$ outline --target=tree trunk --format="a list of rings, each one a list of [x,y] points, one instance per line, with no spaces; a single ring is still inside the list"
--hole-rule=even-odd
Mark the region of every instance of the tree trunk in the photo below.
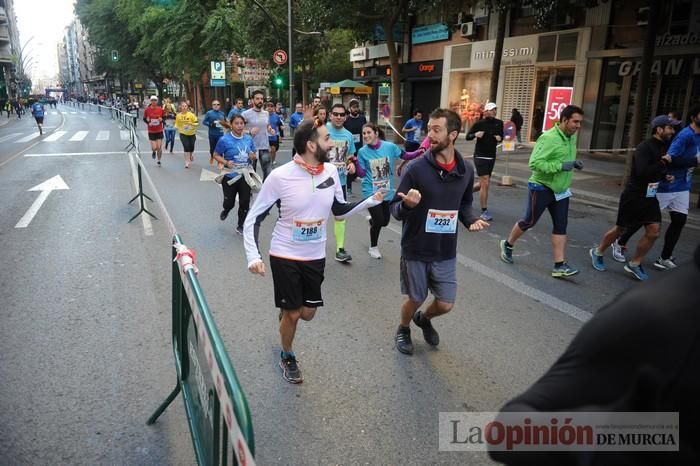
[[[494,51],[494,56],[491,77],[489,96],[489,100],[495,103],[497,99],[497,95],[500,71],[503,51],[505,31],[506,29],[506,20],[509,14],[510,7],[498,12],[497,36]]]
[[[654,55],[656,30],[656,19],[659,13],[659,1],[649,0],[649,19],[645,36],[641,65],[635,95],[635,107],[630,128],[630,134],[628,147],[636,147],[641,141],[643,136],[642,132],[644,112],[648,96],[648,91]],[[626,162],[623,183],[624,187],[631,173],[633,156],[635,154],[631,151],[626,154]]]

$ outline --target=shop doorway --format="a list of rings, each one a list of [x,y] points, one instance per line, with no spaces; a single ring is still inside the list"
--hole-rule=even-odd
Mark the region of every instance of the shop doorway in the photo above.
[[[542,131],[544,120],[547,92],[548,87],[573,87],[574,79],[574,68],[538,68],[536,72],[534,100],[532,107],[532,125],[529,132],[531,141],[536,141]]]
[[[412,82],[411,108],[403,111],[407,115],[412,115],[415,109],[421,109],[426,120],[430,113],[440,107],[441,81],[439,80],[428,80],[426,81],[416,81]]]

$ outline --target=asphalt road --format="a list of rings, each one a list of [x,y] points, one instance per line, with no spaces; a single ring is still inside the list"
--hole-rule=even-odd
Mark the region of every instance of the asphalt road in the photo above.
[[[624,290],[645,284],[633,281],[618,264],[608,259],[609,272],[595,272],[590,265],[587,251],[615,221],[615,206],[599,207],[574,200],[570,211],[568,261],[582,272],[569,280],[551,279],[550,222],[547,216],[516,245],[514,266],[502,263],[498,257],[498,240],[506,235],[526,204],[523,188],[492,186],[490,208],[495,219],[488,231],[470,234],[460,227],[457,303],[453,312],[433,322],[442,337],[439,348],[430,348],[414,328],[415,355],[407,358],[392,348],[402,298],[398,284],[400,225],[393,221],[380,238],[381,261],[368,257],[369,231],[363,215],[347,221],[346,249],[355,257],[349,266],[332,261],[335,242],[330,234],[323,306],[313,321],[299,325],[295,347],[306,380],[298,387],[284,382],[278,373],[279,339],[270,275],[263,278],[247,273],[241,237],[235,233],[235,212],[221,223],[221,188],[210,180],[206,133],[200,130],[193,167],[185,170],[179,141],[174,155],[166,154],[160,169],[152,161],[142,134],[141,148],[146,166],[158,192],[184,242],[197,251],[199,278],[250,404],[255,430],[258,464],[489,464],[484,453],[450,453],[438,451],[438,413],[460,411],[493,411],[531,384],[549,367],[588,317]],[[31,122],[12,123],[0,129],[0,168],[0,234],[6,259],[1,275],[2,303],[0,341],[0,451],[15,464],[59,462],[73,464],[190,464],[194,461],[181,399],[177,399],[155,426],[144,426],[145,420],[173,386],[175,373],[170,346],[170,234],[160,208],[148,205],[160,219],[126,222],[137,210],[126,203],[134,194],[133,177],[116,124],[103,116],[63,107],[64,115],[47,115],[47,125],[66,133],[52,142],[45,137],[22,143],[12,142],[32,129]],[[27,228],[14,228],[40,193],[26,190],[58,174],[71,189],[52,192]],[[699,237],[697,229],[685,230],[675,256],[686,261]],[[272,214],[263,226],[262,247],[266,252],[274,219]],[[658,273],[649,264],[660,252],[660,241],[650,254],[647,268],[653,279]],[[289,160],[289,141],[283,141],[280,164]],[[83,142],[68,140],[78,131],[89,131]],[[97,140],[100,131],[109,131],[109,140]],[[37,154],[79,154],[83,155],[33,156]]]

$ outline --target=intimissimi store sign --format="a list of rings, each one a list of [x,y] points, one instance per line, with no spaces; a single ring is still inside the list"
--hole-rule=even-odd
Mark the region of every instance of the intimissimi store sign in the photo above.
[[[683,74],[687,74],[700,75],[700,57],[693,58],[678,58],[658,59],[653,61],[651,72],[652,74],[668,76],[675,76]],[[637,75],[640,71],[641,67],[641,61],[624,61],[620,64],[618,72],[619,76]]]

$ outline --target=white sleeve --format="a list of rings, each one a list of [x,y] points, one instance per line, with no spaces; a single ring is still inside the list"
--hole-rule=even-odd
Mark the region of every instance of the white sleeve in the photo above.
[[[265,181],[252,206],[248,213],[244,223],[244,245],[249,268],[253,264],[262,261],[258,245],[255,240],[255,233],[254,228],[257,218],[271,208],[279,198],[279,192],[277,184],[279,183],[279,176],[274,176],[272,172]]]

